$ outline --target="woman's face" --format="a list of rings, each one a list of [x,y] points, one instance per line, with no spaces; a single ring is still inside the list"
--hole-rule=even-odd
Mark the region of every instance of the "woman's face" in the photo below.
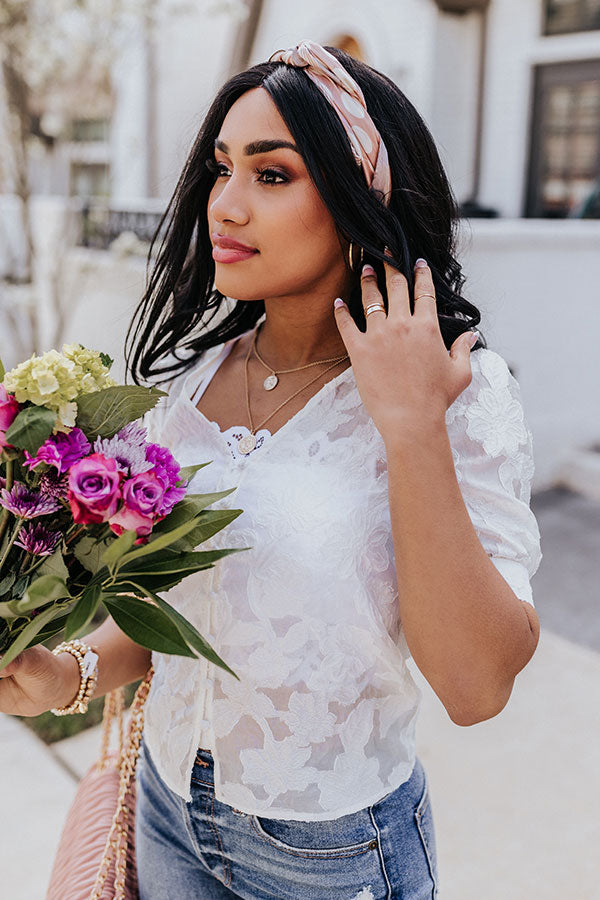
[[[224,295],[237,300],[304,298],[304,302],[331,302],[336,295],[349,288],[349,276],[333,219],[310,178],[300,152],[287,146],[257,153],[247,146],[255,142],[286,141],[293,146],[294,140],[267,91],[260,87],[247,92],[232,105],[223,123],[217,139],[214,156],[218,171],[207,205],[208,224],[214,258],[218,233],[255,248],[259,251],[231,262],[215,260],[215,287]]]

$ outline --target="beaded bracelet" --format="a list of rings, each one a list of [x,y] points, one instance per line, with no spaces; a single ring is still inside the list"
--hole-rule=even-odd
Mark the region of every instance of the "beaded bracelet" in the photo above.
[[[94,691],[98,680],[98,655],[91,647],[78,639],[73,640],[61,643],[52,651],[55,656],[63,652],[68,652],[76,658],[79,666],[80,674],[80,684],[78,692],[73,702],[64,707],[51,709],[52,713],[57,716],[87,712],[89,702]]]

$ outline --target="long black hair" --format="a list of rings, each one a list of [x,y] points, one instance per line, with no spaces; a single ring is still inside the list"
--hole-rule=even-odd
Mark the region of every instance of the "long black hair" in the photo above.
[[[417,257],[425,257],[433,273],[440,329],[447,350],[460,334],[481,322],[478,309],[460,295],[465,279],[455,255],[458,217],[457,204],[429,129],[403,92],[386,76],[336,47],[326,46],[361,87],[370,114],[387,147],[393,188],[386,208],[377,191],[368,188],[361,169],[355,162],[345,130],[336,112],[314,83],[300,70],[280,62],[263,62],[233,76],[218,92],[197,135],[174,192],[149,248],[147,286],[127,332],[126,361],[134,381],[166,381],[193,366],[207,349],[249,331],[264,313],[264,301],[236,301],[232,308],[220,310],[227,298],[214,288],[214,263],[208,228],[207,204],[216,176],[205,164],[214,157],[214,141],[230,108],[247,91],[261,86],[269,93],[293,137],[313,181],[341,236],[364,249],[364,262],[371,262],[377,273],[379,286],[385,301],[384,246],[389,248],[388,260],[406,276],[412,296],[414,286],[413,269]],[[346,303],[359,328],[365,329],[359,272]],[[483,336],[475,346],[486,346]]]

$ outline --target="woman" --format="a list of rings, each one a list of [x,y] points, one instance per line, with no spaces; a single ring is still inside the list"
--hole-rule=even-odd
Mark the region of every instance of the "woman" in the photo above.
[[[184,465],[213,460],[193,478],[196,490],[238,489],[215,505],[245,510],[211,545],[249,547],[170,591],[170,599],[192,620],[239,676],[239,681],[207,662],[154,654],[155,675],[147,704],[136,829],[141,898],[430,899],[438,892],[435,834],[426,774],[415,752],[414,734],[420,694],[405,663],[411,655],[456,724],[466,726],[496,716],[509,700],[515,677],[533,655],[540,632],[529,583],[541,560],[538,526],[529,507],[533,452],[517,385],[503,359],[477,338],[478,310],[459,295],[464,280],[454,254],[455,203],[431,136],[413,106],[389,79],[339,50],[306,41],[232,78],[215,97],[166,213],[160,252],[130,335],[130,365],[135,379],[168,378],[169,402],[153,414],[151,428]],[[0,697],[3,709],[28,714],[70,702],[78,686],[74,658],[35,648],[7,667]],[[85,639],[99,653],[98,695],[143,675],[151,654],[131,642],[109,620]]]

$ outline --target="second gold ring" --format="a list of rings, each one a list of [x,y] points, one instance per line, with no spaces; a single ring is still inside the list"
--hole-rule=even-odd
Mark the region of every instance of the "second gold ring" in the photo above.
[[[365,317],[366,317],[373,313],[377,311],[383,311],[385,314],[385,307],[380,304],[370,304],[365,310]]]

